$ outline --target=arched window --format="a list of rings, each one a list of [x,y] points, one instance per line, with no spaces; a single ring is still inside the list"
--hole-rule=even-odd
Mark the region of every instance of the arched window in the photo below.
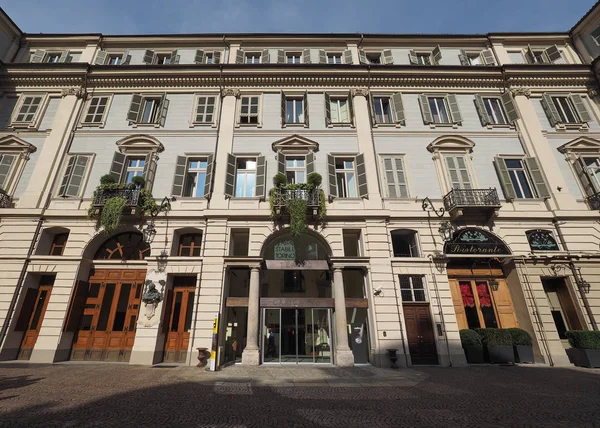
[[[150,247],[143,239],[143,235],[138,232],[125,232],[112,237],[103,243],[96,253],[94,259],[99,260],[142,260],[150,255]]]

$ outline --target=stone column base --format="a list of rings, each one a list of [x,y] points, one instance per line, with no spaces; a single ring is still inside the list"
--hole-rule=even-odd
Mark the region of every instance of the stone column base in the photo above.
[[[258,349],[247,349],[246,347],[242,353],[242,365],[253,366],[258,366],[260,363],[260,353]]]
[[[354,356],[351,350],[347,349],[348,350],[337,350],[335,351],[336,363],[335,365],[339,367],[353,367],[354,365]]]

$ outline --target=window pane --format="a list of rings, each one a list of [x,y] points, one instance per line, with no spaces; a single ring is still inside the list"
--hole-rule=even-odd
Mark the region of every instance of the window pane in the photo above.
[[[29,330],[36,330],[40,320],[43,307],[45,303],[47,296],[47,290],[43,290],[40,294],[38,299],[33,318],[29,327]]]
[[[248,173],[247,176],[247,181],[245,194],[244,196],[248,197],[252,197],[254,196],[255,184],[255,179],[256,177],[254,173]]]
[[[188,297],[186,311],[186,315],[184,328],[184,332],[188,332],[191,327],[193,309],[195,292],[188,293]]]
[[[492,303],[492,299],[489,290],[487,282],[483,281],[476,283],[480,309],[483,316],[484,322],[486,328],[498,328],[497,322],[494,310]]]
[[[116,285],[117,284],[106,284],[103,298],[98,322],[96,330],[99,331],[105,331],[106,329],[111,308]]]
[[[241,197],[245,196],[244,193],[245,184],[246,180],[245,181],[246,175],[243,173],[238,173],[236,179],[236,187],[235,196],[237,197]]]
[[[348,189],[348,197],[357,197],[357,193],[355,179],[355,174],[353,173],[347,173]]]
[[[479,320],[477,309],[475,305],[475,300],[472,289],[470,281],[461,281],[459,285],[464,307],[469,329],[480,328],[481,326]]]
[[[204,173],[198,173],[196,177],[196,191],[194,196],[198,197],[202,197],[204,195],[204,191],[206,174]]]

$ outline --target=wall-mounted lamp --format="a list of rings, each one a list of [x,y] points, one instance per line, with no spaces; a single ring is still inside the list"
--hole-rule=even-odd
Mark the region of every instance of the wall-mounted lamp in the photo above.
[[[490,278],[490,286],[492,290],[493,291],[497,291],[499,287],[499,283],[496,279],[492,278]]]
[[[166,250],[162,250],[160,254],[157,258],[157,268],[158,272],[163,272],[166,270],[168,259],[168,254]]]
[[[438,231],[442,239],[447,242],[451,240],[452,240],[454,233],[454,229],[450,221],[445,220],[440,223],[440,228],[439,226]]]

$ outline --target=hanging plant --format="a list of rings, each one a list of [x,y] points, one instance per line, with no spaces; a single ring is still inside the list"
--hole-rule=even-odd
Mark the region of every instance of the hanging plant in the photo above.
[[[106,201],[101,212],[100,219],[100,223],[104,229],[106,233],[111,233],[118,229],[121,223],[122,218],[123,214],[123,209],[126,207],[127,203],[126,199],[122,197],[113,197]]]
[[[293,237],[296,237],[300,235],[305,231],[307,223],[307,204],[305,199],[299,198],[292,198],[288,201],[286,206],[290,216],[290,230]]]

